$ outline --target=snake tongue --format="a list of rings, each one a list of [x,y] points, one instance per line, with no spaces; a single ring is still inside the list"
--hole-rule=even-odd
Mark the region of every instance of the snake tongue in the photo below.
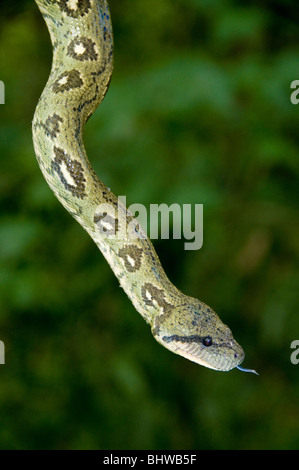
[[[257,374],[255,375],[259,375],[256,371],[252,369],[248,369],[244,368],[239,365],[237,366],[236,367],[236,368],[243,372],[247,372]]]

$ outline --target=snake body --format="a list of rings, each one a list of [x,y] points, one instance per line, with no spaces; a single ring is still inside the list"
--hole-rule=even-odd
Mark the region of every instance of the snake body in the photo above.
[[[106,0],[35,0],[49,29],[53,48],[53,64],[48,81],[37,105],[33,121],[33,139],[36,156],[44,177],[57,198],[76,220],[81,224],[98,246],[136,309],[150,326],[155,339],[169,350],[199,364],[215,370],[227,371],[239,366],[244,358],[244,353],[229,329],[212,309],[199,300],[185,295],[172,284],[166,275],[152,244],[132,214],[120,204],[117,198],[96,175],[87,158],[82,137],[84,124],[104,98],[109,85],[113,66],[113,39],[109,8]]]

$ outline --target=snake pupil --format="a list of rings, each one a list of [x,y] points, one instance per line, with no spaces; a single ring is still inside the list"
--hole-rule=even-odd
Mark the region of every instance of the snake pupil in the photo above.
[[[202,343],[205,347],[208,347],[212,345],[212,338],[209,336],[207,336],[203,338]]]

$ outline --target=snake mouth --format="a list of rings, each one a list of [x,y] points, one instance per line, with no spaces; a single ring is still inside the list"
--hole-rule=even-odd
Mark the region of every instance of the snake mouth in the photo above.
[[[227,354],[223,354],[222,351],[216,351],[212,353],[206,349],[201,351],[201,356],[197,362],[203,365],[208,368],[214,369],[214,370],[226,372],[231,370],[238,366],[244,359],[245,355],[242,349],[239,346],[240,350],[236,351],[231,351]]]
[[[165,347],[174,353],[182,356],[193,362],[211,369],[219,371],[229,371],[239,366],[244,359],[245,355],[244,351],[235,341],[232,347],[228,347],[224,352],[224,348],[219,346],[212,350],[207,347],[202,348],[202,344],[195,342],[172,341],[171,343],[164,342],[163,339],[155,338]]]

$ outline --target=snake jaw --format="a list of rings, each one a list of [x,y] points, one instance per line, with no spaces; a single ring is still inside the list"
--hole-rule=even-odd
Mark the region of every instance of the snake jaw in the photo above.
[[[160,338],[156,336],[156,340],[165,347],[174,353],[183,357],[193,362],[211,369],[219,371],[229,371],[239,366],[239,365],[243,360],[245,356],[242,348],[235,342],[230,351],[230,354],[223,354],[223,351],[219,352],[215,347],[214,351],[210,350],[206,347],[202,346],[198,341],[191,337],[189,339],[181,338],[176,340],[171,337],[164,337]]]

